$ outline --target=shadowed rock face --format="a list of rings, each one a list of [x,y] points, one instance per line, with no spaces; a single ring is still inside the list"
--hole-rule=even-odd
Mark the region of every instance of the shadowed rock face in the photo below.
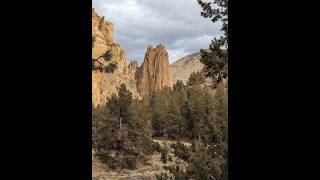
[[[147,95],[151,92],[154,91],[159,90],[165,87],[172,87],[171,67],[169,63],[168,54],[164,46],[165,45],[160,44],[155,47],[154,49],[152,46],[148,46],[147,51],[144,58],[144,61],[140,69],[138,77],[137,86],[138,92],[142,95]]]

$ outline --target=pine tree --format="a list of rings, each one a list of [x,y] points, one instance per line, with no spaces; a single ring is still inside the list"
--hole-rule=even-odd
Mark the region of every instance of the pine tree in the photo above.
[[[196,86],[200,85],[205,82],[205,78],[203,72],[201,71],[197,72],[193,72],[191,73],[187,83],[188,86]]]
[[[171,94],[169,89],[163,89],[159,91],[153,93],[152,98],[152,112],[151,110],[152,118],[152,126],[154,131],[154,135],[157,136],[167,136],[168,132],[168,128],[169,124],[167,120],[168,108],[169,108],[170,100],[172,94]]]
[[[118,96],[120,101],[119,104],[119,117],[122,122],[120,123],[126,123],[128,120],[128,111],[129,107],[133,100],[132,93],[127,89],[125,84],[121,84],[117,89],[118,89]]]
[[[202,0],[198,0],[198,2],[202,8],[201,16],[205,18],[210,18],[213,23],[220,22],[223,24],[221,30],[224,34],[221,37],[215,38],[212,40],[208,50],[201,50],[201,57],[200,61],[205,65],[204,69],[207,76],[212,78],[215,84],[220,83],[223,78],[227,78],[228,74],[228,0],[213,0],[213,2],[205,2]],[[216,5],[217,6],[213,6],[213,4]]]
[[[211,147],[211,154],[215,156],[213,158],[215,162],[215,171],[220,172],[219,175],[220,179],[227,179],[228,175],[228,113],[227,98],[227,94],[223,84],[221,83],[220,83],[217,88],[214,99],[213,113],[214,127],[214,132],[217,142],[213,145]]]
[[[139,100],[135,99],[132,103],[129,108],[128,132],[128,140],[130,140],[135,151],[142,152],[146,154],[147,154],[151,153],[152,149],[152,140],[150,134],[151,128],[149,124],[148,119],[149,119],[147,109],[148,105],[146,100]]]
[[[107,101],[106,105],[110,113],[110,117],[119,118],[120,116],[120,100],[117,95],[118,94],[113,93],[110,98],[107,98]]]
[[[189,95],[189,102],[190,116],[191,114],[190,121],[191,119],[190,126],[191,124],[193,128],[192,131],[192,138],[197,138],[195,139],[201,140],[202,134],[203,136],[204,121],[203,102],[201,97],[202,95],[201,88],[196,86],[197,87],[194,87],[190,88],[188,93]]]
[[[220,143],[227,143],[228,133],[228,113],[227,99],[227,95],[224,88],[223,84],[219,84],[216,91],[214,98],[214,110],[213,114],[214,124],[215,125],[214,130],[215,133],[218,141]]]
[[[174,97],[172,96],[167,98],[169,98],[169,106],[167,111],[166,122],[168,136],[171,138],[176,139],[179,137],[182,129],[182,119],[180,109]]]
[[[181,92],[181,90],[185,88],[185,87],[182,80],[177,80],[175,84],[173,86],[173,90],[176,92]]]

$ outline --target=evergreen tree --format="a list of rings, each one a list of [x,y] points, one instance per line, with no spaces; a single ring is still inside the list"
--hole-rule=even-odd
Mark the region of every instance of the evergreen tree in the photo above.
[[[97,151],[101,148],[100,146],[102,143],[104,138],[103,137],[104,133],[101,132],[101,129],[106,126],[107,116],[108,118],[108,112],[104,110],[106,110],[106,108],[103,108],[99,106],[96,108],[92,107],[92,147]]]
[[[200,85],[205,82],[205,78],[203,72],[201,71],[199,72],[193,72],[191,73],[187,83],[188,86],[196,86]]]
[[[214,177],[212,169],[213,169],[211,159],[208,154],[207,151],[206,145],[201,142],[202,141],[197,141],[191,157],[189,163],[190,168],[189,168],[187,173],[189,178],[192,179],[198,180],[209,179],[215,179],[212,177]]]
[[[188,107],[190,111],[190,120],[189,125],[191,125],[192,129],[192,135],[191,137],[196,139],[201,140],[204,135],[203,131],[205,127],[204,114],[205,103],[203,100],[203,93],[201,88],[197,86],[190,88],[188,92],[189,96],[189,102]]]
[[[113,55],[112,54],[111,50],[107,50],[107,51],[97,58],[98,59],[92,58],[92,70],[100,70],[100,72],[113,73],[114,71],[117,67],[117,63],[113,62],[106,66],[106,65],[103,64],[111,60]],[[92,48],[93,48],[95,40],[95,37],[92,37]],[[100,59],[102,59],[102,63],[101,61]]]
[[[136,99],[133,101],[132,94],[123,83],[118,88],[118,93],[113,95],[108,99],[105,107],[93,111],[93,134],[95,147],[100,148],[99,152],[101,160],[107,164],[111,168],[135,168],[137,160],[143,161],[146,157],[145,155],[153,152],[153,143],[151,138],[149,118],[147,108],[148,104],[147,100],[140,100]],[[112,157],[110,154],[112,151]]]
[[[214,111],[213,115],[214,123],[214,132],[217,139],[217,142],[214,149],[219,159],[216,164],[218,164],[220,169],[221,169],[221,177],[223,178],[227,178],[228,176],[228,123],[228,117],[227,94],[223,84],[219,84],[216,91],[214,99]]]
[[[182,120],[183,128],[184,132],[183,130],[182,135],[183,133],[182,137],[186,137],[191,139],[192,137],[193,128],[192,113],[190,104],[188,100],[184,102],[181,107]]]
[[[181,92],[181,90],[185,88],[185,85],[184,85],[182,80],[177,80],[175,84],[173,86],[173,90],[176,92]]]
[[[128,111],[129,107],[133,100],[132,93],[127,89],[125,84],[123,83],[117,88],[118,92],[119,101],[119,117],[122,122],[122,123],[126,123],[128,120]]]
[[[207,76],[212,78],[214,81],[214,83],[221,83],[222,79],[227,77],[228,73],[228,0],[213,0],[213,2],[205,2],[202,0],[198,0],[198,2],[202,8],[201,16],[205,18],[210,18],[213,23],[222,22],[222,26],[221,30],[224,34],[220,37],[212,40],[208,50],[201,50],[201,57],[200,61],[205,65],[204,69]]]
[[[114,130],[116,129],[117,123],[117,118],[115,118],[111,117],[111,114],[107,106],[98,106],[97,108],[93,108],[92,111],[92,146],[95,151],[100,154],[108,154],[109,150],[115,147],[116,147],[116,140],[114,136]]]
[[[226,141],[227,144],[228,133],[227,135],[228,129],[228,113],[227,99],[227,95],[224,88],[222,84],[219,84],[216,91],[214,98],[214,111],[212,115],[213,115],[214,125],[214,131],[216,135],[218,142],[221,143],[222,143]]]
[[[113,93],[110,98],[107,98],[107,102],[106,105],[110,113],[110,117],[119,118],[120,116],[120,100],[118,96],[116,95],[118,94]]]
[[[171,138],[176,139],[179,137],[182,130],[182,119],[179,106],[173,96],[171,96],[169,100],[169,106],[167,111],[166,122],[168,136]]]
[[[176,84],[173,85],[173,91],[176,103],[179,108],[179,116],[178,120],[180,121],[179,124],[179,137],[186,137],[187,135],[187,129],[188,125],[187,123],[189,119],[187,117],[187,106],[186,106],[188,102],[187,86],[185,86],[181,80],[177,80]]]
[[[128,131],[128,140],[130,140],[135,151],[142,152],[146,154],[148,154],[152,152],[152,145],[153,141],[152,141],[150,132],[151,130],[150,123],[149,125],[148,118],[149,120],[147,109],[148,105],[146,100],[139,100],[135,99],[129,108],[129,112]]]
[[[170,123],[171,122],[167,121],[168,107],[169,109],[170,99],[172,98],[172,94],[170,91],[170,89],[163,89],[159,91],[153,93],[152,98],[152,112],[151,110],[152,118],[152,126],[154,131],[154,135],[157,136],[163,136],[163,137],[168,135],[168,130]]]

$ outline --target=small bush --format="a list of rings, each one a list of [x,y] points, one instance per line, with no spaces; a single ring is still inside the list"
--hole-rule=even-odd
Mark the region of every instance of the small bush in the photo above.
[[[166,143],[162,149],[161,147],[160,155],[160,159],[162,163],[166,164],[168,159],[169,149],[168,145]]]
[[[179,141],[178,141],[174,149],[174,155],[181,159],[186,160],[184,161],[188,161],[190,157],[190,153],[188,148],[182,143]]]
[[[153,150],[157,152],[161,152],[161,147],[159,143],[157,142],[153,142],[152,147]]]
[[[154,175],[156,176],[157,180],[166,180],[170,179],[168,174],[166,173],[162,173]]]

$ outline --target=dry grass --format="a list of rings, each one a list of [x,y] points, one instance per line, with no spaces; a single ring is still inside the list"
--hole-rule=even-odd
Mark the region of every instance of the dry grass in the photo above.
[[[141,162],[137,164],[138,168],[134,170],[130,170],[124,169],[118,172],[109,170],[105,165],[100,162],[98,158],[95,157],[94,153],[93,151],[92,160],[92,179],[95,180],[156,180],[155,174],[159,174],[167,171],[162,167],[166,166],[171,165],[174,163],[172,162],[168,162],[167,164],[163,164],[160,160],[160,154],[156,153],[150,156],[149,159],[150,165],[145,165]],[[178,158],[173,157],[173,150],[171,147],[169,153],[173,158],[173,162],[174,161]],[[153,140],[156,142],[160,143],[161,146],[163,146],[165,141],[161,140]],[[176,141],[167,141],[167,142],[169,146],[174,143],[176,143]],[[189,147],[191,146],[191,144],[186,142],[181,142],[185,145]]]

